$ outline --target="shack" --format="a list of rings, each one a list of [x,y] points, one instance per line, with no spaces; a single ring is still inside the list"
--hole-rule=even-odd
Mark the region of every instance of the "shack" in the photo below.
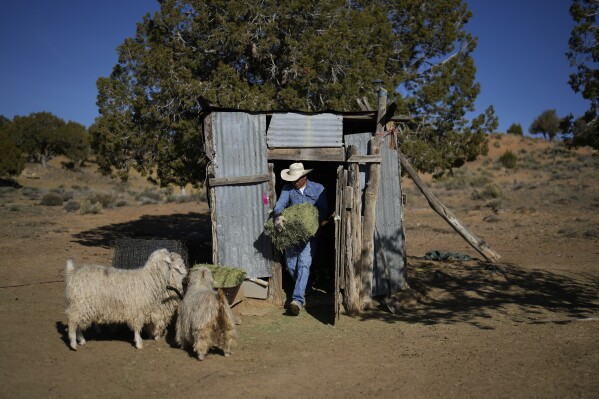
[[[212,225],[212,263],[244,268],[248,278],[268,281],[268,300],[282,305],[282,279],[284,267],[280,255],[274,250],[269,237],[264,234],[264,227],[282,186],[280,172],[294,162],[302,162],[306,168],[314,169],[309,178],[324,185],[331,211],[330,220],[319,239],[319,251],[313,265],[321,275],[330,276],[335,283],[331,285],[335,301],[335,312],[339,313],[340,304],[351,307],[351,291],[357,286],[373,297],[385,295],[402,289],[406,282],[406,259],[400,162],[396,149],[397,137],[384,131],[384,124],[395,119],[387,114],[387,98],[385,89],[379,89],[378,109],[358,112],[342,112],[332,111],[315,113],[270,111],[255,112],[235,109],[209,108],[201,119],[208,162],[207,183]],[[369,270],[364,261],[369,255],[373,257]],[[364,279],[364,284],[354,284],[353,278]],[[375,215],[368,216],[369,210],[375,210]],[[363,229],[370,224],[370,230]]]

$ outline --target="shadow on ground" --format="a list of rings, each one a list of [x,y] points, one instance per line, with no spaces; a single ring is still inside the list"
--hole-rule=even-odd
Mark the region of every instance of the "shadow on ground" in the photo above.
[[[468,323],[483,329],[492,328],[487,321],[492,318],[503,317],[515,322],[528,323],[566,323],[599,315],[599,279],[589,275],[579,275],[571,277],[540,270],[524,270],[517,265],[509,264],[495,265],[480,261],[460,262],[436,262],[411,257],[408,269],[408,282],[418,302],[415,306],[402,308],[397,314],[391,314],[382,300],[379,308],[359,316],[363,319],[382,319],[389,322],[403,321],[412,323],[431,324],[439,324]]]
[[[141,239],[174,240],[184,241],[189,251],[188,257],[190,264],[211,262],[211,222],[208,214],[196,213],[192,213],[157,216],[142,216],[141,218],[124,223],[110,224],[76,234],[73,241],[84,246],[96,247],[113,248],[116,240],[126,238]]]
[[[392,323],[400,321],[427,324],[469,323],[480,328],[492,328],[487,321],[492,318],[505,317],[515,322],[530,323],[548,322],[563,323],[585,318],[599,316],[599,278],[588,275],[567,276],[540,270],[525,270],[514,264],[503,264],[495,265],[476,260],[470,261],[438,262],[410,256],[408,264],[408,282],[417,300],[417,305],[403,307],[395,314],[390,313],[383,300],[378,308],[364,312],[359,317],[364,320],[379,319]],[[209,215],[199,213],[188,213],[163,216],[146,216],[126,223],[110,224],[76,234],[73,240],[81,245],[111,248],[115,240],[122,238],[133,238],[183,240],[188,247],[190,264],[211,262],[211,233]],[[308,305],[307,312],[324,324],[334,324],[335,320],[333,295],[326,289],[326,295],[316,293],[306,297],[312,296],[312,306]]]

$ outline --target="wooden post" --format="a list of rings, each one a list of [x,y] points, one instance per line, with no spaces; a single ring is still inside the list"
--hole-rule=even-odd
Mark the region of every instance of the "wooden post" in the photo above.
[[[216,212],[216,189],[208,184],[207,190],[208,202],[210,210],[212,243],[212,264],[218,264],[218,247],[217,232],[216,225],[217,227]],[[212,155],[214,145],[213,141],[212,118],[209,116],[204,119],[204,130],[207,153]],[[214,176],[214,165],[212,162],[213,156],[209,155],[210,163],[208,164],[207,171],[208,176]],[[207,179],[208,183],[209,179]]]
[[[360,295],[362,309],[366,309],[372,307],[372,286],[374,262],[375,257],[374,250],[374,236],[376,217],[376,202],[377,202],[380,180],[380,169],[381,165],[378,163],[369,163],[369,179],[365,190],[364,199],[364,216],[362,238],[362,264],[361,283],[362,285]],[[380,147],[383,135],[385,122],[383,120],[386,113],[386,109],[387,91],[381,88],[378,92],[378,106],[376,132],[375,136],[371,139],[369,147],[369,155],[380,156]]]
[[[272,276],[268,285],[268,289],[267,298],[269,302],[277,306],[281,306],[284,304],[282,282],[282,269],[280,252],[273,247],[272,250],[273,267]],[[276,203],[276,189],[275,191],[276,177],[274,171],[274,164],[269,162],[268,167],[270,175],[269,185],[269,205],[272,210]]]
[[[462,224],[453,213],[440,202],[420,178],[404,154],[398,148],[398,153],[402,167],[411,177],[416,185],[426,198],[430,206],[436,212],[459,234],[476,250],[488,261],[492,263],[498,262],[501,256],[490,248],[485,242],[477,237],[466,228]]]
[[[353,191],[353,206],[351,215],[352,223],[352,239],[353,257],[352,262],[355,279],[354,280],[355,292],[358,293],[362,292],[361,286],[362,286],[360,277],[362,274],[362,193],[360,187],[360,175],[358,163],[352,163],[349,167],[349,174],[350,178],[348,184],[351,187],[347,187]],[[349,156],[354,155],[358,153],[357,146],[353,145],[349,147]]]
[[[346,227],[344,241],[345,239],[344,264],[344,282],[345,294],[344,307],[348,315],[358,315],[361,309],[360,300],[359,279],[357,278],[354,261],[356,257],[360,256],[359,249],[355,247],[356,243],[354,239],[357,230],[361,229],[361,224],[359,220],[360,207],[357,205],[361,203],[360,194],[356,195],[352,187],[357,179],[359,186],[359,175],[352,173],[351,168],[348,174],[347,183],[344,187],[343,216]],[[359,218],[354,217],[357,211]],[[355,150],[357,153],[357,147],[353,146]]]

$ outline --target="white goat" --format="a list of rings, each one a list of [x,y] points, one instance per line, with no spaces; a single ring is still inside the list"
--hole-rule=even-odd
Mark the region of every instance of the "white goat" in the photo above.
[[[227,300],[222,290],[215,291],[213,287],[213,279],[211,271],[205,267],[191,270],[187,291],[179,309],[176,327],[176,340],[179,345],[185,348],[191,346],[197,354],[199,360],[203,360],[207,352],[213,345],[222,349],[225,356],[230,356],[232,346],[236,341],[236,332],[235,319]]]
[[[183,291],[183,280],[187,273],[183,259],[180,255],[165,249],[160,249],[152,252],[143,268],[129,270],[92,264],[83,266],[76,271],[72,260],[67,260],[65,276],[66,285],[65,292],[67,306],[66,310],[70,347],[74,350],[85,342],[82,332],[94,323],[98,324],[113,323],[123,323],[128,325],[134,333],[135,348],[142,349],[141,329],[146,325],[157,340],[166,329],[180,301],[179,295],[168,288],[172,287]]]

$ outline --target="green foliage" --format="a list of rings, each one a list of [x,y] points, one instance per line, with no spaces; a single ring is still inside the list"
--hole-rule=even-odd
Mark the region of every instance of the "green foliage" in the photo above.
[[[0,125],[0,147],[2,150],[2,156],[0,156],[0,177],[18,176],[23,170],[25,166],[25,160],[21,152],[10,137],[4,132],[3,132]]]
[[[283,230],[279,231],[275,229],[273,218],[269,218],[265,224],[265,234],[270,237],[275,247],[282,251],[290,246],[305,242],[311,237],[315,235],[318,229],[319,225],[318,211],[316,207],[307,203],[287,207],[281,214],[286,219]]]
[[[475,189],[470,197],[474,200],[483,200],[500,198],[503,194],[501,188],[495,184],[491,183],[487,185],[481,190]]]
[[[231,288],[242,284],[246,277],[246,273],[243,269],[221,265],[207,264],[195,264],[190,271],[191,273],[201,267],[206,267],[211,271],[215,288]]]
[[[599,152],[599,116],[594,111],[587,111],[583,116],[575,120],[574,121],[571,113],[561,121],[560,126],[563,133],[564,142],[570,147],[590,146]]]
[[[81,207],[80,203],[78,201],[71,199],[64,203],[63,209],[67,212],[73,212],[78,211]]]
[[[499,124],[499,120],[495,113],[494,107],[491,105],[486,109],[484,114],[481,114],[477,117],[472,120],[471,126],[466,128],[466,131],[470,132],[493,133],[495,132]]]
[[[111,208],[116,201],[117,197],[115,193],[109,192],[93,192],[87,197],[87,201],[88,201],[92,204],[101,204],[102,209]]]
[[[581,93],[584,98],[591,101],[590,111],[592,111],[596,114],[599,109],[599,71],[597,68],[599,61],[599,31],[597,28],[597,16],[599,13],[599,3],[595,0],[573,0],[570,9],[570,14],[574,22],[574,24],[569,41],[569,50],[566,54],[571,66],[575,67],[576,71],[570,74],[569,84],[576,93]]]
[[[30,161],[41,163],[46,166],[48,161],[58,155],[64,155],[70,158],[78,167],[86,159],[90,152],[89,140],[84,126],[75,122],[66,123],[61,119],[48,112],[39,112],[24,116],[15,116],[12,122],[5,123],[0,127],[13,141],[19,150],[27,156]]]
[[[499,157],[499,161],[504,167],[508,169],[512,169],[516,167],[517,165],[517,155],[512,152],[511,150],[507,150]]]
[[[63,205],[64,200],[62,196],[58,193],[52,192],[49,193],[44,195],[41,200],[40,204],[46,206],[59,206]]]
[[[575,119],[571,114],[562,120],[562,131],[567,144],[571,146],[590,146],[599,152],[599,70],[597,66],[599,62],[599,29],[597,29],[597,16],[599,12],[599,3],[595,0],[573,0],[570,9],[570,14],[574,22],[569,41],[569,50],[566,54],[571,65],[576,71],[570,74],[569,83],[574,92],[581,93],[582,97],[590,101],[590,107],[582,116]]]
[[[412,145],[405,147],[408,156],[422,156],[415,165],[438,169],[465,162],[480,153],[483,141],[478,133],[495,126],[493,115],[485,114],[471,124],[463,116],[473,106],[480,89],[475,80],[475,66],[471,55],[477,40],[464,30],[472,15],[463,0],[379,0],[363,3],[341,0],[325,0],[314,2],[269,0],[257,2],[244,2],[221,0],[163,0],[155,16],[146,15],[138,25],[135,37],[126,39],[118,48],[119,59],[110,76],[97,80],[100,116],[90,130],[91,140],[101,173],[127,179],[129,167],[164,185],[204,182],[206,164],[200,120],[205,104],[250,110],[345,111],[359,110],[356,99],[366,96],[371,104],[377,104],[371,81],[383,78],[386,87],[399,89],[392,93],[399,113],[412,115],[417,122],[416,130],[425,126],[427,131],[421,135],[428,140],[417,146],[418,152],[412,155]],[[445,160],[440,151],[452,148],[451,159]]]
[[[146,188],[141,192],[135,194],[135,199],[143,204],[156,204],[162,202],[163,198],[162,194],[159,190]]]
[[[102,212],[103,208],[101,203],[97,202],[94,203],[87,199],[82,202],[80,209],[80,214],[84,215],[87,214],[98,214]]]
[[[547,139],[548,137],[551,142],[560,130],[560,120],[557,115],[556,111],[554,109],[550,109],[545,111],[534,120],[529,129],[530,134],[542,134]]]
[[[15,143],[28,157],[30,161],[41,163],[46,166],[48,161],[61,153],[61,143],[59,139],[59,132],[64,124],[63,120],[48,112],[31,113],[29,116],[15,116],[12,122],[7,129],[8,133]]]
[[[71,160],[74,164],[75,169],[79,169],[91,153],[91,151],[88,134],[84,126],[76,122],[69,121],[60,129],[59,136],[61,153]]]
[[[507,129],[507,133],[510,134],[516,135],[523,136],[523,131],[522,126],[518,123],[514,123]]]
[[[442,133],[430,128],[424,128],[419,131],[415,130],[405,132],[402,136],[401,150],[409,157],[414,167],[424,172],[436,174],[434,176],[441,176],[448,170],[461,167],[467,162],[473,161],[480,155],[486,155],[488,152],[488,139],[487,135],[481,132],[473,133],[463,133],[452,131]]]

